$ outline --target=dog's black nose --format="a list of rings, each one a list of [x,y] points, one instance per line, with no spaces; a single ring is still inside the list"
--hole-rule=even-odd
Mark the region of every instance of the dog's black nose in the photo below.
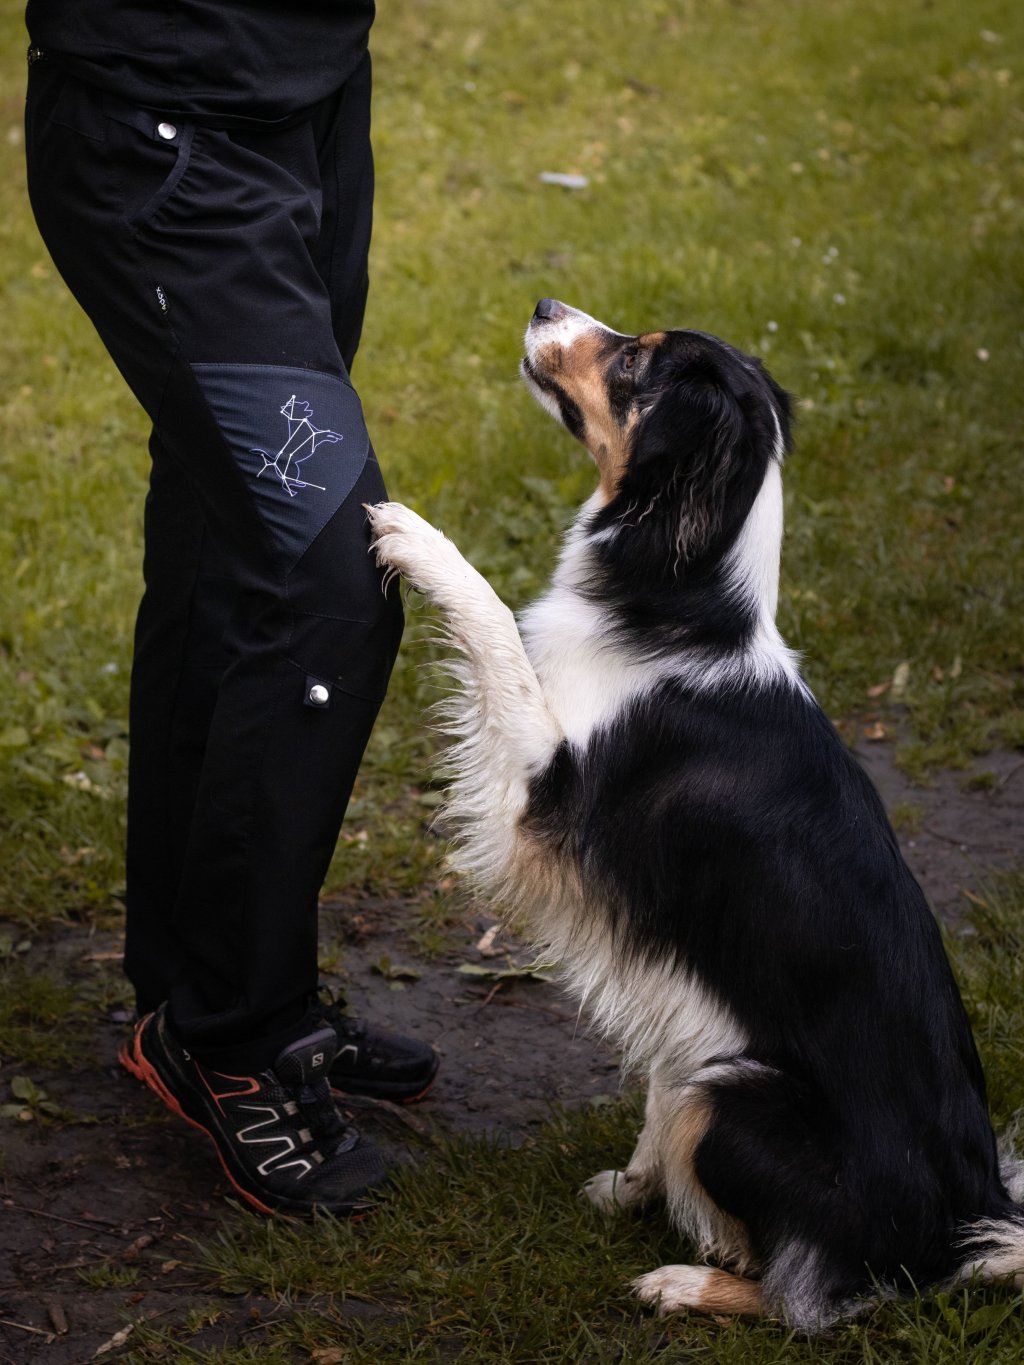
[[[566,311],[565,305],[557,300],[549,298],[544,298],[539,301],[536,307],[534,317],[543,320],[554,320]]]

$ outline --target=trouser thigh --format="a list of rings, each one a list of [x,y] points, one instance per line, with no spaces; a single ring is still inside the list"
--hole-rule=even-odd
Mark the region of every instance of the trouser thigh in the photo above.
[[[337,329],[352,354],[362,302],[336,319],[330,296],[365,297],[365,252],[355,283],[323,279],[321,146],[326,132],[309,124],[259,139],[170,124],[166,141],[146,117],[50,72],[31,82],[28,122],[30,184],[36,216],[55,260],[155,424],[154,463],[147,518],[146,592],[139,620],[133,701],[133,811],[133,842],[142,853],[162,842],[166,880],[137,874],[129,925],[129,969],[141,995],[160,990],[169,972],[179,969],[171,991],[181,1032],[197,1040],[228,1041],[281,1019],[315,979],[315,900],[354,775],[397,648],[401,610],[381,594],[360,505],[385,493],[338,347]],[[326,690],[326,704],[310,702],[313,686]]]

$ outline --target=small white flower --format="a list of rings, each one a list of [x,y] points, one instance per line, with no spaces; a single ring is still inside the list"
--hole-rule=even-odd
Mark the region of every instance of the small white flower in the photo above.
[[[835,293],[833,296],[833,301],[838,305],[844,305],[846,302],[846,296],[841,293]]]
[[[774,320],[769,320],[766,325],[767,329],[770,333],[774,333],[778,331],[778,323]]]
[[[798,236],[793,236],[791,239],[791,245],[795,248],[802,246],[802,239]]]
[[[985,362],[989,360],[990,354],[986,348],[979,348],[976,352],[976,356],[979,361]]]

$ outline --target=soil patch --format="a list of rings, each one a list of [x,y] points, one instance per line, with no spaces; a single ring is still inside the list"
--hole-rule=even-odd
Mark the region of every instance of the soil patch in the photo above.
[[[0,1360],[23,1365],[75,1365],[94,1358],[113,1359],[131,1350],[132,1338],[117,1335],[141,1319],[178,1319],[214,1303],[220,1316],[193,1344],[256,1343],[267,1322],[289,1310],[286,1304],[212,1295],[189,1268],[192,1239],[210,1236],[237,1214],[225,1204],[230,1192],[211,1149],[119,1068],[115,1054],[127,1031],[124,1019],[98,1017],[90,1023],[84,1066],[31,1074],[32,1081],[77,1122],[0,1121],[3,1151],[0,1283]],[[440,1075],[428,1099],[411,1110],[353,1100],[348,1111],[375,1139],[393,1150],[423,1151],[445,1130],[495,1134],[520,1142],[558,1106],[618,1093],[617,1059],[589,1034],[555,984],[524,973],[533,958],[524,945],[497,932],[492,917],[472,914],[452,931],[444,951],[426,961],[408,944],[409,908],[395,903],[330,901],[322,909],[323,941],[341,944],[337,984],[346,991],[352,1012],[429,1041],[443,1054]],[[987,755],[977,768],[991,779],[943,774],[928,788],[912,787],[894,767],[888,745],[867,745],[860,755],[890,809],[900,813],[901,846],[939,915],[952,924],[991,869],[1019,861],[1024,822],[1024,767],[1019,754]],[[27,959],[86,988],[98,971],[116,972],[117,938],[64,927],[51,941],[34,943]],[[11,1078],[25,1070],[5,1061],[0,1080],[6,1101]],[[335,1303],[334,1312],[374,1313],[372,1306]]]

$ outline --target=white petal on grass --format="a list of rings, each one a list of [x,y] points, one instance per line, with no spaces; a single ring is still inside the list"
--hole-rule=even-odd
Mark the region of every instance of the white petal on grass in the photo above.
[[[589,183],[588,177],[577,174],[544,171],[540,173],[539,178],[542,183],[559,186],[570,189],[579,189],[586,188]]]

